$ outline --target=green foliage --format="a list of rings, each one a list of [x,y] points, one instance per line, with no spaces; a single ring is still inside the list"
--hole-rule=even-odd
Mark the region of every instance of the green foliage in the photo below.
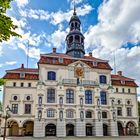
[[[0,100],[0,111],[2,111],[2,102]]]
[[[13,24],[13,22],[10,17],[6,16],[6,11],[9,7],[10,9],[10,2],[13,0],[0,0],[0,42],[9,40],[11,36],[15,36],[20,37],[22,36],[13,31],[17,28],[17,26]]]
[[[0,79],[0,86],[4,85],[5,81],[4,79]]]

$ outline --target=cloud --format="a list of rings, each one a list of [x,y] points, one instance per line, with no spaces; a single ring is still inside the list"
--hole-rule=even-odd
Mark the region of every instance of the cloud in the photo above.
[[[48,20],[46,21],[50,20],[50,24],[51,23],[55,25],[59,24],[65,21],[69,21],[71,16],[72,16],[73,12],[73,10],[72,10],[65,12],[64,12],[60,10],[56,12],[49,13],[48,11],[42,10],[35,10],[37,9],[33,10],[34,9],[24,10],[20,9],[20,11],[19,11],[22,17],[35,19],[44,20]],[[79,16],[83,16],[89,14],[92,10],[93,9],[91,5],[87,4],[86,4],[82,6],[77,8],[77,12]]]
[[[110,60],[110,65],[114,68],[113,59],[114,61],[114,53],[115,51],[116,63],[116,69],[118,70],[122,70],[126,76],[130,77],[135,78],[139,86],[140,84],[140,77],[139,73],[140,67],[140,46],[135,44],[139,44],[140,40],[140,19],[138,13],[140,13],[140,4],[139,0],[134,0],[134,3],[130,0],[116,0],[118,1],[110,0],[105,0],[98,10],[98,23],[94,26],[91,25],[86,33],[84,34],[85,38],[85,47],[88,51],[88,49],[93,50],[93,54],[95,57],[99,57],[101,58]],[[129,43],[133,44],[132,48],[128,48],[128,42]],[[138,93],[140,93],[140,88],[138,88]],[[126,48],[121,47],[123,46],[127,46]]]
[[[29,2],[29,0],[17,0],[14,2],[16,2],[18,7],[22,7],[26,6]]]
[[[64,41],[66,37],[67,32],[66,31],[62,31],[59,29],[57,30],[49,36],[48,37],[47,39],[49,43],[58,48],[59,48],[63,45],[64,45],[65,42]]]
[[[0,64],[0,67],[8,66],[9,65],[13,65],[17,63],[17,61],[7,61],[7,62]]]

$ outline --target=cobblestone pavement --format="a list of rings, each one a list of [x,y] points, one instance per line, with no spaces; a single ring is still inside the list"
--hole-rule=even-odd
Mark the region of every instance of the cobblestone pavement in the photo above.
[[[9,137],[5,139],[8,140],[140,140],[140,136],[124,136],[122,137],[70,137],[62,138],[50,137],[40,138],[26,137]],[[0,140],[3,140],[2,136],[1,138],[0,136]]]

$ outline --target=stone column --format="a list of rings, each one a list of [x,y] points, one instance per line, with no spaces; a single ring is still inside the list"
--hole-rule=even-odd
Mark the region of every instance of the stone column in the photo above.
[[[81,137],[86,136],[85,131],[86,131],[85,128],[85,121],[83,120],[82,122],[80,118],[76,120],[76,136]]]
[[[65,137],[66,135],[66,124],[64,120],[60,121],[60,119],[58,119],[57,122],[57,129],[56,127],[57,131],[57,137]]]
[[[118,136],[118,132],[117,121],[111,120],[110,123],[110,135],[113,136]]]
[[[34,137],[45,137],[45,126],[43,120],[39,121],[38,120],[37,118],[34,123]]]

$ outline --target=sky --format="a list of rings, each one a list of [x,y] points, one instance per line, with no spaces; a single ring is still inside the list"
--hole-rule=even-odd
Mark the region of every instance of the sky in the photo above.
[[[120,0],[75,0],[77,15],[79,16],[82,23],[81,26],[82,31],[85,37],[85,47],[86,53],[92,52],[94,57],[97,57],[102,59],[109,60],[110,65],[114,68],[114,59],[115,57],[116,71],[122,70],[125,76],[127,76],[136,79],[137,84],[140,86],[140,15],[139,17],[140,9],[140,0]],[[11,3],[11,9],[7,10],[7,15],[11,17],[14,24],[18,25],[18,29],[15,31],[23,36],[20,38],[12,37],[8,42],[4,42],[0,43],[0,78],[5,74],[5,70],[12,69],[19,67],[23,63],[27,65],[27,51],[29,45],[29,67],[36,68],[40,53],[47,53],[51,52],[53,47],[57,47],[57,52],[65,53],[66,46],[65,41],[66,36],[69,31],[68,23],[73,13],[74,0],[16,0]],[[140,100],[140,88],[138,88],[139,98]],[[2,95],[0,91],[0,99]],[[116,73],[113,70],[112,73]]]

